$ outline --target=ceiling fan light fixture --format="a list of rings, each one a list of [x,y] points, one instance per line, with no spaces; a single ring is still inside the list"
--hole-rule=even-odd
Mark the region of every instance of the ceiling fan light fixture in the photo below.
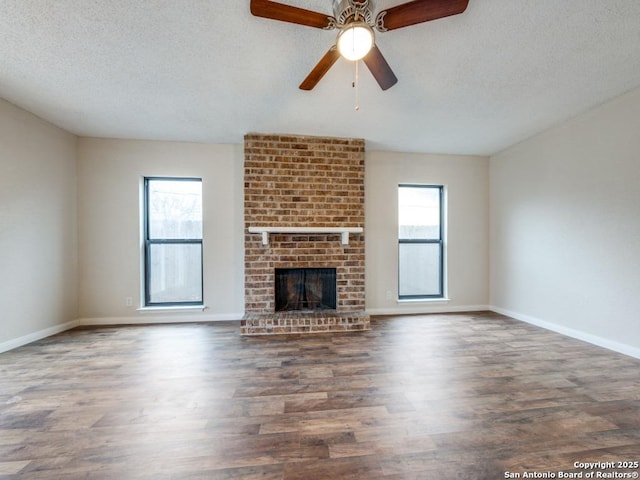
[[[338,35],[337,42],[337,47],[340,54],[349,61],[356,61],[361,59],[368,54],[374,44],[374,34],[372,28],[364,22],[352,22],[344,27]]]

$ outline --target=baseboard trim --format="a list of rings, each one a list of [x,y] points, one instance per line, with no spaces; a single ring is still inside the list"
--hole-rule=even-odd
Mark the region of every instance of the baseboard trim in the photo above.
[[[573,338],[629,356],[640,359],[640,348],[610,340],[602,337],[577,330],[550,322],[495,306],[489,307],[491,311],[507,316],[517,320],[537,326]]]
[[[17,348],[33,342],[70,329],[78,326],[78,321],[74,320],[31,333],[17,338],[0,343],[0,353],[2,353]]]
[[[366,309],[366,313],[370,315],[409,315],[420,314],[443,313],[478,312],[476,311],[489,311],[490,307],[487,305],[474,305],[452,306],[447,305],[437,306],[430,306],[425,304],[421,305],[412,305],[408,305],[403,307],[389,308],[380,308]]]
[[[198,323],[222,321],[230,321],[241,320],[245,313],[213,314],[188,314],[176,312],[168,314],[152,314],[146,313],[143,315],[131,317],[105,317],[83,318],[78,319],[77,324],[81,326],[127,325],[163,324],[174,323]]]

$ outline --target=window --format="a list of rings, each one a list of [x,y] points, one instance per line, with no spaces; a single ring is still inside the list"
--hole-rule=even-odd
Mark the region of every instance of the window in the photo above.
[[[444,284],[443,277],[444,271],[443,212],[443,186],[413,185],[400,185],[398,194],[399,216],[399,299],[443,298],[444,294]]]
[[[202,180],[194,178],[144,178],[144,234],[145,306],[196,305],[203,305],[202,258]]]

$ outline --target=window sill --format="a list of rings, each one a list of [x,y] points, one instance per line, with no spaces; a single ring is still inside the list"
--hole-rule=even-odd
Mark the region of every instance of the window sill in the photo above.
[[[423,299],[398,299],[397,302],[399,304],[408,303],[406,304],[412,303],[410,304],[421,303],[447,303],[451,301],[451,299],[447,298],[425,298]]]
[[[137,311],[144,313],[153,313],[157,312],[170,313],[182,313],[190,311],[204,311],[207,307],[204,305],[192,305],[188,306],[159,306],[143,307],[137,308]]]

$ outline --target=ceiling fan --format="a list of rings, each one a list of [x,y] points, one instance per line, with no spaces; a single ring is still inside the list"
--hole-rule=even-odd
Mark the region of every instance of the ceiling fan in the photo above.
[[[303,90],[312,90],[341,55],[352,62],[362,59],[382,89],[386,90],[397,83],[397,78],[375,43],[373,29],[383,32],[462,13],[466,10],[469,0],[415,0],[383,10],[374,15],[375,0],[333,0],[333,16],[268,0],[251,0],[250,8],[252,15],[301,25],[330,30],[336,28],[340,30],[335,43],[298,87]]]

